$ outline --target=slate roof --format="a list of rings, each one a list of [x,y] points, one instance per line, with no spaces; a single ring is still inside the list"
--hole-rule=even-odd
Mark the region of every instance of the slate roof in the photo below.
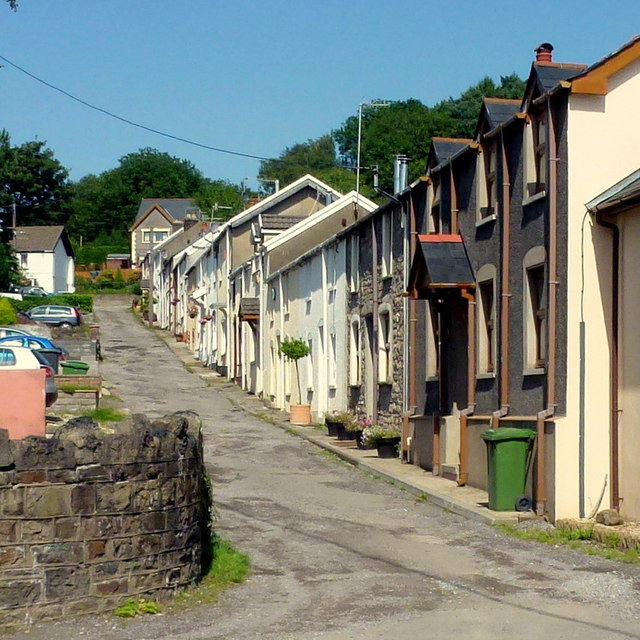
[[[152,206],[157,205],[161,207],[175,220],[183,220],[186,216],[187,212],[198,208],[195,199],[166,199],[146,198],[142,200],[135,218],[134,224],[145,215]]]
[[[268,214],[263,214],[261,217],[263,229],[276,230],[285,230],[306,219],[304,217],[288,216],[283,216]]]
[[[471,143],[473,141],[469,139],[441,138],[440,137],[432,137],[432,147],[436,160],[436,164],[440,164],[444,162]]]
[[[563,80],[568,80],[580,74],[585,69],[585,65],[581,65],[560,63],[537,62],[533,64],[536,71],[537,85],[541,94],[545,93],[554,88],[557,84]]]
[[[515,100],[507,99],[491,98],[485,97],[483,100],[491,130],[495,128],[512,118],[520,109],[521,102],[520,98]]]
[[[612,186],[601,194],[586,204],[587,209],[593,213],[614,209],[618,206],[622,210],[637,205],[640,201],[640,169],[638,169]]]
[[[14,247],[17,252],[53,252],[58,241],[62,239],[67,251],[68,255],[73,256],[73,252],[63,225],[52,225],[50,226],[31,226],[17,227],[14,238]]]

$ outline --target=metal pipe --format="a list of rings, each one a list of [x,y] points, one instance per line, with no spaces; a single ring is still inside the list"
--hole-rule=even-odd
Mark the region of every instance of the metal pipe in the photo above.
[[[454,179],[452,161],[449,162],[450,184],[451,217],[450,222],[450,234],[459,234],[458,213],[459,213],[457,197],[457,192]]]
[[[510,302],[511,297],[510,286],[510,177],[503,129],[501,131],[502,174],[503,178],[502,187],[502,252],[500,330],[500,398],[501,410],[504,410],[504,416],[509,412],[509,336]]]
[[[467,390],[467,407],[460,411],[460,465],[457,484],[460,486],[466,485],[468,480],[468,417],[474,413],[476,405],[475,398],[476,356],[476,335],[475,331],[476,301],[474,293],[469,292],[463,288],[461,292],[462,297],[468,301],[468,331]]]
[[[378,360],[379,356],[378,351],[379,340],[378,331],[378,325],[379,321],[378,314],[379,302],[378,297],[379,293],[378,288],[378,243],[375,224],[375,217],[372,215],[371,222],[372,246],[372,290],[373,295],[372,310],[373,317],[372,346],[372,388],[372,418],[373,422],[377,422],[378,416]]]
[[[618,365],[619,333],[619,258],[620,234],[618,226],[611,222],[604,219],[602,214],[598,213],[595,218],[598,224],[611,230],[613,234],[612,241],[612,292],[611,315],[610,372],[610,404],[611,408],[610,427],[610,445],[611,501],[611,508],[618,510],[620,506],[619,483],[619,369]]]
[[[416,379],[417,359],[416,349],[417,317],[416,302],[415,298],[409,298],[406,302],[409,322],[407,352],[408,359],[407,374],[408,381],[407,403],[403,428],[406,437],[408,437],[410,416],[416,413],[417,407]],[[412,191],[409,198],[409,217],[407,233],[408,249],[408,258],[405,265],[405,289],[408,284],[408,268],[413,262],[417,246],[416,215]],[[403,440],[403,451],[407,452],[408,448],[405,440]]]

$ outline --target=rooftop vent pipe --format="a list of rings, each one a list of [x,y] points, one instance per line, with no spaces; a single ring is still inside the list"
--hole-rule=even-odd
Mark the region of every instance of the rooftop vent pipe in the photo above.
[[[408,164],[409,160],[407,156],[400,154],[394,156],[394,194],[398,194],[406,188],[408,183]]]

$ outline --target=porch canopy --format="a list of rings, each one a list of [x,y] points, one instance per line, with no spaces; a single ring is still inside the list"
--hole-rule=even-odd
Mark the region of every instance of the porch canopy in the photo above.
[[[588,211],[593,214],[604,213],[611,215],[615,215],[640,206],[640,168],[620,181],[586,204]]]
[[[418,236],[418,243],[409,274],[408,293],[410,297],[422,299],[427,298],[434,289],[463,289],[475,287],[475,276],[461,236],[457,234],[425,234]]]
[[[239,312],[238,314],[241,320],[251,323],[257,323],[260,316],[260,303],[259,298],[242,297],[240,301]]]

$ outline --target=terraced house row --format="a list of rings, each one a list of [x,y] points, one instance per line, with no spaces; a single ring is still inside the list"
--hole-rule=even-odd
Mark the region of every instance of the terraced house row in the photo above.
[[[480,434],[489,427],[529,427],[536,431],[530,486],[536,511],[552,518],[586,515],[611,505],[628,518],[640,520],[640,487],[636,481],[640,453],[640,302],[636,280],[640,267],[640,133],[635,112],[640,96],[640,36],[591,66],[555,62],[548,42],[538,47],[522,100],[484,99],[473,139],[433,139],[424,175],[412,185],[401,185],[379,207],[356,192],[343,195],[308,174],[216,228],[199,223],[185,226],[151,249],[145,260],[157,323],[184,338],[201,361],[273,406],[287,411],[291,403],[307,402],[318,421],[325,411],[347,409],[402,430],[401,458],[460,485],[487,486],[486,453]],[[285,338],[302,338],[312,351],[301,363],[300,399],[291,366],[280,356],[279,345]]]

